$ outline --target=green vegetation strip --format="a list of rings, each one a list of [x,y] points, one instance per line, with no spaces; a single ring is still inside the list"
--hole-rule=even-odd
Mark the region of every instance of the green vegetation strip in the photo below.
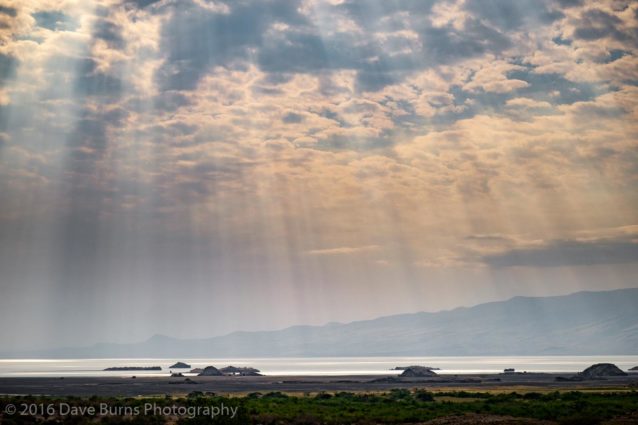
[[[333,394],[325,393],[302,396],[291,396],[278,392],[249,394],[243,397],[227,397],[206,393],[194,392],[183,398],[165,397],[119,398],[93,397],[89,398],[67,397],[62,398],[25,396],[0,398],[0,424],[51,423],[102,423],[159,424],[168,423],[191,424],[203,423],[236,424],[358,424],[385,423],[390,424],[421,423],[435,418],[472,413],[549,420],[564,424],[598,424],[615,417],[638,413],[638,395],[635,391],[610,393],[572,392],[529,393],[445,392],[430,392],[422,390],[394,390],[384,393],[366,394],[341,392]],[[200,408],[200,412],[210,412],[214,406],[237,410],[235,416],[218,414],[214,418],[204,415],[125,414],[104,416],[87,414],[62,415],[54,409],[44,409],[49,406],[81,407],[85,409],[93,405],[99,412],[99,406],[105,404],[118,409],[142,409],[148,403],[161,407]],[[30,415],[8,414],[6,408],[34,405],[42,410]]]

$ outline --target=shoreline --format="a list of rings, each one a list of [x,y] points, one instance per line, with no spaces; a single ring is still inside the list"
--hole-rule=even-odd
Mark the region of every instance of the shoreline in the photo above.
[[[139,376],[135,378],[113,377],[0,377],[0,396],[28,395],[89,397],[94,396],[148,396],[183,395],[196,391],[206,393],[239,395],[254,392],[280,392],[301,394],[323,392],[381,392],[393,389],[413,389],[471,391],[533,391],[538,392],[568,390],[638,390],[638,374],[579,381],[557,381],[558,377],[567,378],[574,377],[574,373],[509,373],[505,374],[484,374],[444,375],[426,378],[400,378],[395,375],[282,376],[229,376],[172,378],[168,377],[149,377]]]

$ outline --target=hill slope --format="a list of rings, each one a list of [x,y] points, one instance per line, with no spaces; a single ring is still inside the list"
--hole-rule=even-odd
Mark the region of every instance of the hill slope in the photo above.
[[[566,296],[538,298],[524,297],[434,313],[405,314],[343,324],[330,324],[323,326],[296,326],[281,330],[264,332],[237,332],[214,338],[183,340],[162,336],[155,336],[144,342],[136,344],[99,344],[91,347],[63,349],[37,353],[49,357],[211,357],[375,356],[388,355],[406,356],[443,355],[553,355],[638,354],[638,288],[603,292],[582,292]]]

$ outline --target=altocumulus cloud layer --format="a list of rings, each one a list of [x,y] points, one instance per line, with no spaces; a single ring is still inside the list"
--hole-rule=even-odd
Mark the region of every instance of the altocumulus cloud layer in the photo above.
[[[180,336],[208,336],[230,331],[363,318],[398,312],[439,309],[520,294],[540,295],[634,286],[637,269],[638,4],[630,1],[550,0],[395,0],[391,1],[321,0],[210,1],[206,0],[73,1],[5,1],[0,8],[0,305],[2,320],[16,323],[0,330],[3,346],[26,347],[143,339],[156,332]]]

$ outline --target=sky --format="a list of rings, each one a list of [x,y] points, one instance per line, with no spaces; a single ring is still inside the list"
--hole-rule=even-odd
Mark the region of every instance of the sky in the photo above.
[[[0,349],[23,349],[144,340],[155,334],[186,338],[214,336],[237,330],[277,329],[292,325],[352,321],[399,313],[441,310],[522,295],[543,296],[638,286],[638,2],[617,0],[233,0],[3,0],[0,9],[0,294]]]

